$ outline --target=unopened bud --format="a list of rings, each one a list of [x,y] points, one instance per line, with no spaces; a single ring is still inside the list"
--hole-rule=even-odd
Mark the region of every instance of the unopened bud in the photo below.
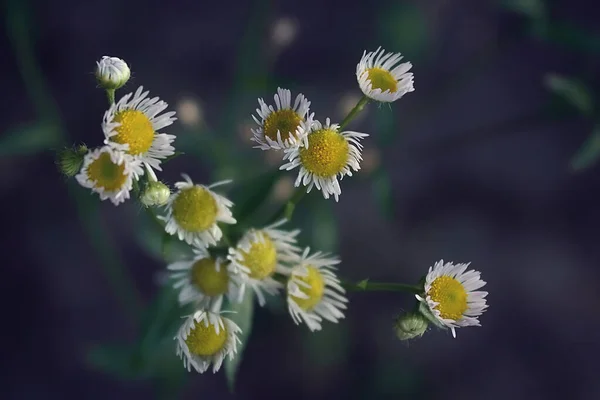
[[[63,174],[68,177],[72,177],[79,173],[83,164],[84,160],[84,156],[88,153],[88,148],[84,145],[77,145],[79,146],[68,147],[63,149],[58,152],[57,157],[56,163],[58,167]]]
[[[95,75],[100,85],[107,90],[115,90],[123,86],[129,80],[131,72],[125,61],[116,57],[103,56],[101,60],[97,64]]]
[[[160,206],[166,204],[169,199],[170,195],[170,190],[168,186],[163,183],[159,181],[149,181],[140,199],[143,205],[148,206]]]
[[[394,330],[398,338],[403,341],[420,337],[424,334],[428,327],[428,321],[421,313],[407,313],[398,317],[394,325]]]

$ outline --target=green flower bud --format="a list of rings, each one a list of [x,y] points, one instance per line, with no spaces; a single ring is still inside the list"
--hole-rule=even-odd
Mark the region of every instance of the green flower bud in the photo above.
[[[82,167],[84,161],[84,157],[88,152],[87,146],[83,145],[68,147],[63,149],[58,152],[57,156],[56,163],[59,169],[64,175],[68,177],[72,177],[79,173]]]
[[[421,313],[406,313],[397,318],[394,325],[394,330],[398,338],[403,341],[420,337],[424,334],[428,327],[428,321]]]
[[[114,57],[103,56],[101,60],[97,64],[95,75],[101,87],[107,90],[115,90],[123,86],[129,80],[131,72],[126,62],[121,59]]]
[[[146,187],[140,198],[142,204],[148,207],[151,206],[160,206],[166,204],[169,199],[170,195],[170,190],[168,186],[163,183],[159,181],[149,181]]]

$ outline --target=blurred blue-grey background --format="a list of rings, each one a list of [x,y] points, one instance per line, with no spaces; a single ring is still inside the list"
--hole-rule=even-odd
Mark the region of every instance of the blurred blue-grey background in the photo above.
[[[278,301],[257,312],[238,374],[235,397],[241,399],[280,397],[295,399],[600,399],[598,343],[600,182],[595,158],[600,148],[595,121],[600,46],[599,11],[588,1],[513,0],[509,1],[444,0],[390,1],[144,1],[5,0],[2,10],[2,132],[0,138],[0,186],[4,219],[3,330],[2,399],[147,399],[230,398],[224,375],[186,373],[172,353],[172,342],[148,345],[159,354],[151,367],[129,355],[144,329],[137,316],[174,314],[155,304],[165,265],[159,234],[133,200],[116,208],[66,182],[55,169],[53,149],[81,141],[93,147],[102,144],[101,118],[108,104],[93,78],[95,61],[108,54],[127,60],[134,76],[117,97],[144,86],[178,112],[179,121],[166,132],[178,135],[175,146],[186,154],[166,164],[161,179],[173,184],[184,171],[201,183],[231,177],[237,182],[228,193],[234,202],[278,165],[279,159],[251,148],[251,116],[260,97],[270,100],[278,85],[307,95],[317,118],[340,121],[361,96],[354,73],[362,52],[382,46],[412,61],[416,90],[390,106],[371,104],[348,128],[369,133],[362,172],[343,181],[341,202],[325,201],[315,192],[299,205],[293,224],[302,227],[301,243],[341,255],[340,275],[349,280],[416,282],[437,259],[471,263],[488,283],[490,309],[481,317],[482,327],[458,330],[458,338],[435,329],[407,345],[394,338],[392,319],[415,302],[403,293],[351,293],[347,319],[312,335],[304,326],[295,326]],[[289,197],[296,174],[285,173],[270,184],[266,214]]]

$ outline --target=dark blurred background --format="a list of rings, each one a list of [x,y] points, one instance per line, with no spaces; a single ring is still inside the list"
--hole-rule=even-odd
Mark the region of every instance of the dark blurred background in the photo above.
[[[278,164],[271,154],[250,148],[252,118],[258,96],[270,100],[278,85],[306,94],[318,119],[341,120],[361,96],[354,70],[364,50],[386,49],[404,54],[413,64],[416,90],[390,106],[370,104],[349,128],[369,133],[362,172],[343,181],[341,202],[326,201],[313,192],[300,206],[293,223],[303,228],[301,243],[341,254],[340,276],[352,280],[416,282],[437,259],[471,263],[488,283],[490,309],[481,318],[482,328],[459,329],[457,338],[435,329],[407,345],[394,338],[392,318],[415,302],[403,293],[351,293],[347,319],[316,334],[295,325],[277,300],[257,312],[238,375],[235,398],[252,399],[272,397],[323,399],[600,399],[598,323],[598,225],[600,221],[597,156],[600,149],[600,130],[595,128],[600,44],[599,13],[589,1],[514,0],[510,1],[446,0],[394,1],[172,1],[55,1],[7,0],[2,8],[2,131],[0,139],[0,187],[6,232],[3,241],[5,263],[2,284],[3,316],[2,399],[129,399],[230,398],[224,375],[186,373],[173,352],[173,341],[159,328],[153,362],[138,360],[133,351],[148,319],[178,317],[177,310],[162,307],[159,286],[166,262],[161,253],[160,235],[133,200],[117,208],[65,181],[55,167],[53,150],[72,143],[102,144],[101,120],[107,104],[93,77],[95,62],[105,55],[126,59],[134,76],[117,97],[144,86],[178,112],[179,121],[166,132],[179,135],[175,146],[186,153],[166,165],[161,179],[172,184],[182,171],[205,183],[232,176],[240,186],[228,192],[234,202]],[[271,192],[265,214],[289,197],[296,174],[288,172],[266,186]]]

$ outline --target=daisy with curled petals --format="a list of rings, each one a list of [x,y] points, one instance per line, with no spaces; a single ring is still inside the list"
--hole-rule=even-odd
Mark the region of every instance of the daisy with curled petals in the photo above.
[[[350,131],[339,132],[339,124],[330,124],[330,119],[327,117],[325,126],[316,120],[310,128],[306,137],[306,145],[285,150],[284,160],[289,160],[280,169],[290,170],[300,166],[299,173],[295,183],[296,188],[301,185],[308,186],[307,192],[310,192],[313,186],[322,191],[324,198],[328,199],[332,194],[337,202],[342,191],[337,178],[342,179],[345,175],[352,176],[352,171],[358,171],[360,167],[362,144],[358,141],[369,134]]]
[[[84,157],[83,165],[79,174],[75,177],[80,185],[93,191],[99,194],[101,200],[109,199],[115,206],[129,198],[132,187],[133,176],[144,171],[139,162],[130,156],[119,151],[114,150],[107,146],[103,147],[89,151]]]
[[[344,295],[345,291],[340,282],[333,271],[340,260],[319,252],[309,255],[310,249],[306,248],[304,252],[293,268],[288,272],[287,295],[288,309],[295,323],[298,324],[304,321],[312,332],[321,330],[321,321],[325,319],[334,323],[345,317],[342,310],[346,309],[347,299]]]
[[[275,273],[286,273],[286,268],[283,263],[295,259],[299,250],[295,245],[299,230],[289,231],[278,229],[286,220],[282,220],[261,229],[252,229],[246,232],[235,248],[230,248],[228,258],[240,288],[240,299],[244,294],[247,285],[253,289],[261,306],[265,305],[265,299],[263,291],[274,296],[283,285],[272,278]]]
[[[456,337],[456,328],[470,326],[480,326],[478,317],[487,309],[486,298],[487,292],[477,290],[486,284],[480,277],[480,272],[473,270],[465,271],[470,263],[455,265],[451,262],[445,263],[441,260],[428,270],[429,271],[425,279],[424,294],[415,296],[421,303],[421,312],[438,326],[450,328],[454,337]]]
[[[221,239],[222,235],[218,222],[230,224],[236,223],[229,208],[234,204],[229,200],[215,193],[211,189],[224,184],[230,183],[232,181],[221,181],[208,186],[195,184],[187,174],[181,174],[186,181],[174,183],[178,190],[170,198],[166,205],[167,215],[158,217],[166,222],[165,231],[172,235],[177,234],[178,238],[191,245],[198,241],[205,246],[214,245]]]
[[[357,66],[356,72],[357,80],[361,89],[365,96],[380,102],[392,102],[397,100],[407,93],[414,91],[413,80],[413,74],[408,72],[411,68],[412,64],[408,62],[399,64],[399,61],[403,58],[400,53],[385,53],[385,50],[380,47],[374,52],[364,52],[362,57]]]
[[[167,269],[171,271],[170,277],[173,282],[173,287],[180,290],[178,298],[181,305],[185,305],[191,303],[195,303],[198,308],[206,308],[216,312],[220,311],[224,295],[231,301],[237,301],[238,297],[237,288],[229,270],[227,260],[217,257],[212,257],[204,246],[197,243],[193,247],[194,257],[190,260],[184,260],[175,262],[167,266]]]
[[[256,110],[258,118],[252,115],[253,119],[258,124],[258,128],[252,130],[254,136],[251,140],[259,144],[253,147],[265,150],[274,149],[278,150],[287,148],[297,146],[301,143],[307,129],[310,125],[314,114],[309,115],[309,107],[311,103],[305,98],[303,94],[298,94],[292,108],[291,97],[291,91],[286,89],[278,88],[277,92],[274,96],[276,108],[265,103],[261,97],[258,100],[260,107]]]
[[[207,371],[212,363],[213,374],[218,371],[227,355],[232,360],[237,350],[237,345],[242,343],[237,335],[242,331],[232,320],[222,317],[220,313],[201,310],[187,317],[174,339],[177,343],[176,352],[182,359],[185,368],[189,371],[193,368],[200,373]]]
[[[104,116],[102,126],[105,137],[105,144],[133,156],[152,168],[161,171],[160,165],[163,159],[174,154],[174,148],[171,144],[176,136],[157,132],[161,129],[170,125],[176,120],[174,111],[158,115],[167,108],[168,104],[157,97],[147,98],[149,91],[143,92],[141,85],[134,94],[130,93],[121,98],[118,102],[111,106]]]

